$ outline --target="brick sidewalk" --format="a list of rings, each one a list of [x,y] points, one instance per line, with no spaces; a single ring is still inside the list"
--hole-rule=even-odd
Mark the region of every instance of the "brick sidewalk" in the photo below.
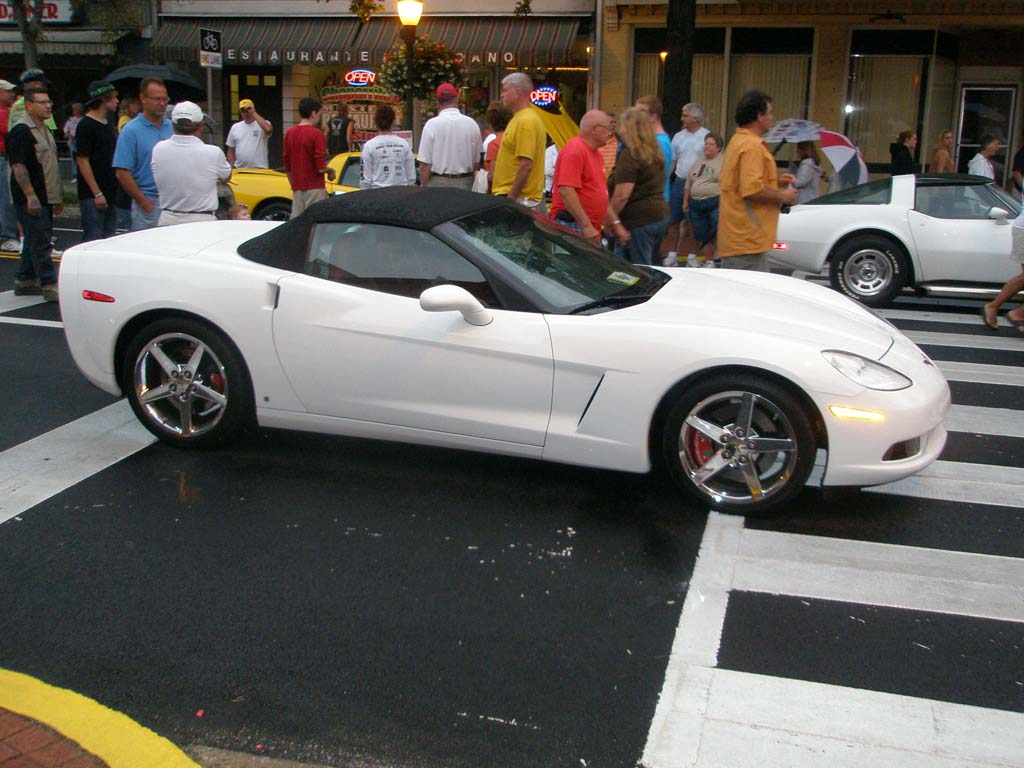
[[[0,768],[108,768],[107,764],[93,755],[82,750],[77,743],[36,721],[0,708]]]

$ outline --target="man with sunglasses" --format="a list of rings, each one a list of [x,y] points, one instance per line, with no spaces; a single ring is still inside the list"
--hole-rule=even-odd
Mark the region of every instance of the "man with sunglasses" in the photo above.
[[[273,130],[271,123],[257,112],[253,100],[243,98],[239,103],[239,112],[242,120],[233,124],[226,139],[228,163],[233,167],[244,168],[269,168],[268,155],[268,142]]]
[[[45,88],[35,87],[25,89],[24,99],[25,111],[8,133],[7,148],[12,173],[11,190],[16,215],[24,234],[20,261],[15,276],[14,295],[41,295],[49,302],[58,302],[57,273],[52,257],[53,216],[61,214],[63,194],[55,140],[45,121],[52,116],[52,102]]]
[[[157,227],[161,212],[159,195],[151,167],[152,151],[156,143],[170,138],[173,133],[172,124],[165,114],[168,102],[167,88],[160,78],[146,78],[141,81],[140,92],[142,111],[126,125],[118,138],[113,163],[118,181],[132,199],[131,230],[136,231]]]

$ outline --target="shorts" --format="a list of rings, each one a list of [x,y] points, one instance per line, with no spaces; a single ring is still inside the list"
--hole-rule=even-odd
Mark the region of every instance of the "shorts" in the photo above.
[[[767,252],[757,254],[747,254],[722,257],[719,267],[723,269],[733,269],[765,272],[769,272]]]
[[[677,178],[672,182],[669,202],[670,214],[670,223],[676,224],[686,219],[686,217],[682,210],[685,187],[685,179]]]
[[[300,190],[294,190],[292,203],[291,218],[295,218],[312,205],[323,200],[326,200],[328,196],[325,188],[320,189]]]
[[[1015,226],[1011,226],[1011,258],[1016,261],[1024,265],[1024,228],[1019,228]]]
[[[712,242],[716,239],[717,235],[719,212],[719,197],[715,196],[704,199],[690,199],[688,219],[692,227],[694,240],[700,245]]]

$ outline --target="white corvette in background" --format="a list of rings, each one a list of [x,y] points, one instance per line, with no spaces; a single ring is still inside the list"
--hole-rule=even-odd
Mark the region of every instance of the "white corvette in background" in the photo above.
[[[674,481],[703,505],[750,515],[785,502],[804,487],[819,449],[828,452],[823,485],[875,485],[910,475],[931,463],[943,449],[950,390],[941,374],[913,342],[860,306],[822,287],[780,276],[716,270],[661,270],[634,266],[504,199],[451,189],[405,187],[359,192],[322,202],[288,223],[226,222],[179,225],[79,245],[65,252],[59,280],[64,326],[73,358],[89,380],[107,392],[126,395],[142,423],[163,441],[183,448],[215,445],[255,425],[454,447],[639,473],[663,464]]]
[[[816,274],[828,263],[833,288],[871,307],[888,305],[906,287],[929,293],[992,295],[1010,278],[1020,273],[1020,264],[1010,259],[1010,221],[1020,213],[1020,205],[988,179],[975,175],[905,175],[871,182],[796,206],[780,217],[777,239],[772,259],[793,268]]]

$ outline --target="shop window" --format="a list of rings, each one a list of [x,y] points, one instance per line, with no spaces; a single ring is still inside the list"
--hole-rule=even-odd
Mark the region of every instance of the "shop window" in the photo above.
[[[855,56],[852,60],[847,108],[846,134],[860,150],[869,164],[889,164],[891,160],[889,148],[903,130],[918,130],[923,87],[927,58],[912,56]],[[918,158],[921,152],[921,139],[919,135]]]
[[[260,86],[260,75],[246,75],[246,86]]]
[[[264,75],[263,78],[263,85],[267,87],[277,87],[277,79],[276,75]]]
[[[807,118],[811,62],[814,44],[814,30],[805,28],[734,28],[731,37],[729,68],[729,94],[727,104],[726,125],[732,126],[734,107],[745,92],[755,89],[760,90],[772,97],[774,119],[795,118]]]

